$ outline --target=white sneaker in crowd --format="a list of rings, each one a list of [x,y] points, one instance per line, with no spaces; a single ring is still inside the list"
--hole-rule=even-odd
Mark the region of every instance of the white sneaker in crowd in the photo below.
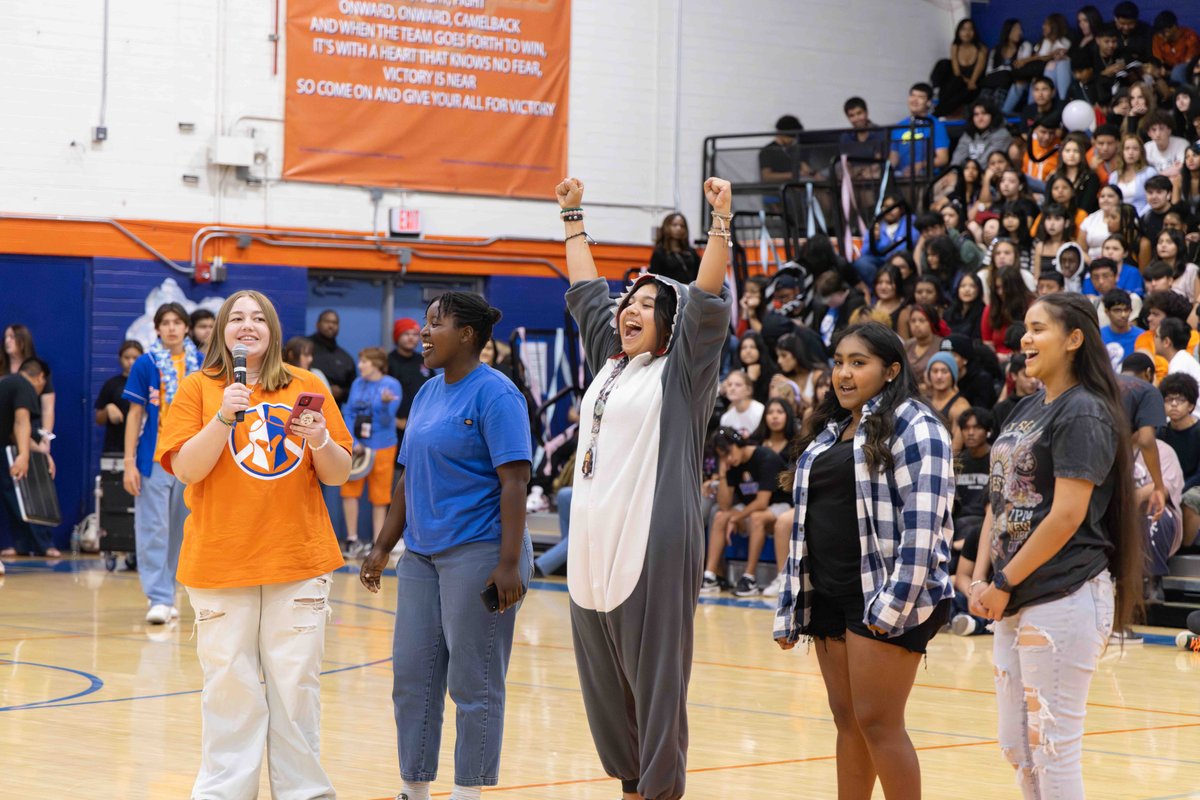
[[[777,597],[782,591],[786,578],[785,573],[778,573],[774,579],[762,590],[762,596],[767,597]]]
[[[172,607],[164,604],[156,604],[151,606],[145,618],[147,623],[155,625],[161,625],[167,623],[172,617]]]

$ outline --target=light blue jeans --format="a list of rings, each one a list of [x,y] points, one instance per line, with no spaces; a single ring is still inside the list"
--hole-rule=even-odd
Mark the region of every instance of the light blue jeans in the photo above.
[[[1047,62],[1044,72],[1045,76],[1050,78],[1055,84],[1058,96],[1060,100],[1065,100],[1073,77],[1069,59],[1061,59],[1063,60]]]
[[[503,732],[506,676],[519,606],[502,613],[488,612],[479,596],[499,561],[500,543],[496,541],[461,545],[428,557],[407,549],[397,564],[397,605],[393,657],[394,678],[393,698],[401,776],[410,783],[435,781],[437,775],[446,690],[456,706],[455,783],[461,786],[488,786],[497,785]],[[519,569],[523,584],[527,585],[532,567],[532,545],[526,531]]]
[[[163,469],[159,463],[155,462],[150,476],[142,475],[140,495],[134,499],[135,518],[134,522],[138,572],[143,591],[152,605],[175,606],[175,577],[183,535],[184,524],[189,512],[184,502],[184,484]]]
[[[535,565],[543,575],[551,575],[559,569],[567,562],[569,545],[568,541],[571,503],[573,492],[572,487],[562,487],[556,495],[556,503],[558,510],[560,529],[560,540],[535,560]]]
[[[1107,570],[1064,598],[1026,608],[995,623],[994,658],[999,714],[999,741],[1005,757],[1017,770],[1017,779],[1025,800],[1071,800],[1084,797],[1081,756],[1088,689],[1098,661],[1108,643],[1113,626],[1114,598],[1112,577]]]

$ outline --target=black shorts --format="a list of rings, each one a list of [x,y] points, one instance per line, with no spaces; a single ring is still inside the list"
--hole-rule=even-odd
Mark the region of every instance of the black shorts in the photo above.
[[[927,620],[916,627],[898,636],[891,637],[878,635],[870,630],[863,621],[865,609],[863,596],[859,594],[836,596],[814,593],[809,625],[803,633],[819,640],[829,639],[844,640],[847,631],[869,639],[905,648],[911,652],[925,654],[929,642],[950,619],[952,608],[952,599],[946,599],[939,603]]]

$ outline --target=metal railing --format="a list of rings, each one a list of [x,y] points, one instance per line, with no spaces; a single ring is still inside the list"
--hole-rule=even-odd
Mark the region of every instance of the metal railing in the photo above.
[[[920,118],[905,125],[811,131],[742,133],[707,137],[704,141],[704,174],[725,178],[733,184],[735,267],[741,276],[752,259],[746,253],[748,236],[737,236],[754,228],[760,242],[766,235],[779,242],[787,261],[798,257],[805,238],[821,232],[840,243],[848,225],[856,237],[860,235],[854,209],[861,215],[867,230],[863,248],[874,245],[872,226],[884,194],[899,193],[913,214],[925,209],[937,171],[929,168],[934,162],[935,153],[931,119]],[[790,172],[790,180],[763,180],[767,166],[773,173]],[[711,225],[710,207],[701,199],[703,231]],[[842,190],[847,189],[854,200],[848,216]],[[851,174],[847,182],[843,168],[843,159]],[[776,137],[790,137],[791,143],[780,143]],[[914,174],[913,165],[925,166]]]

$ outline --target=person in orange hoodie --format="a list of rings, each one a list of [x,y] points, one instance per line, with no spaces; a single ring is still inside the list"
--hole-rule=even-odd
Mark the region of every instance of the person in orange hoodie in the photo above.
[[[1180,319],[1186,323],[1191,310],[1190,305],[1185,297],[1172,290],[1165,291],[1153,291],[1146,295],[1143,306],[1143,312],[1146,331],[1135,340],[1135,351],[1146,353],[1155,361],[1155,384],[1168,374],[1168,361],[1156,352],[1154,342],[1160,322],[1169,317]],[[1200,343],[1200,334],[1193,329],[1186,349],[1193,354]]]
[[[1022,162],[1022,170],[1027,177],[1030,187],[1034,192],[1041,193],[1045,191],[1045,185],[1058,168],[1060,144],[1060,120],[1057,115],[1047,115],[1038,119],[1034,124],[1030,135],[1029,144]]]
[[[1153,27],[1155,31],[1152,42],[1153,57],[1157,58],[1170,70],[1171,83],[1182,84],[1187,82],[1187,68],[1191,61],[1200,56],[1200,37],[1194,29],[1179,26],[1176,14],[1168,9],[1156,15]]]

